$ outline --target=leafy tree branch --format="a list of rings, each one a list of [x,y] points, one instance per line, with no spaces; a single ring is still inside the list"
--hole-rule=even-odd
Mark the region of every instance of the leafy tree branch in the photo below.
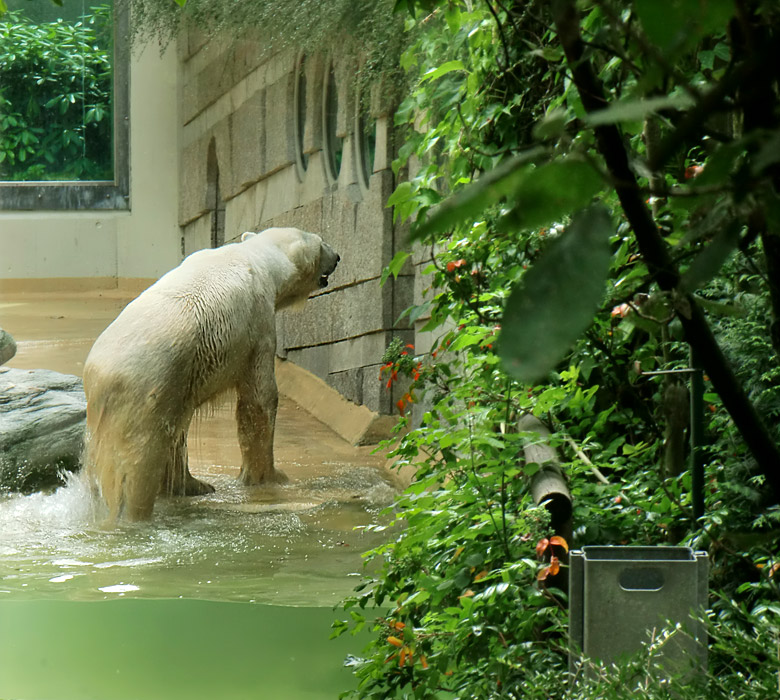
[[[780,498],[780,451],[732,371],[695,297],[681,288],[681,277],[671,257],[648,208],[639,196],[640,189],[631,168],[621,134],[613,123],[594,127],[599,150],[615,183],[615,190],[650,271],[661,289],[672,294],[676,311],[695,356],[702,364],[760,466],[777,498]],[[555,7],[555,24],[576,86],[586,112],[591,115],[604,109],[609,104],[585,54],[580,32],[580,18],[575,3],[568,0],[557,0]],[[690,112],[685,121],[661,147],[656,162],[648,163],[651,170],[662,169],[665,164],[664,156],[685,140],[686,124],[698,124],[730,91],[756,69],[755,65],[743,65],[738,71],[733,71]]]

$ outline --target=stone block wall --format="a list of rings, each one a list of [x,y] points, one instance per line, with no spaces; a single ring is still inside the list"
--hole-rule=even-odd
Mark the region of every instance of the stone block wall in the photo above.
[[[348,399],[380,413],[391,413],[397,399],[378,380],[382,353],[395,334],[412,343],[412,329],[393,327],[399,315],[414,299],[414,276],[404,275],[380,288],[380,275],[399,247],[401,233],[394,228],[391,211],[384,206],[395,185],[391,164],[393,149],[390,107],[374,94],[370,100],[356,99],[353,76],[357,67],[351,58],[310,56],[304,57],[283,51],[266,60],[261,57],[259,36],[208,42],[192,31],[179,42],[181,109],[179,218],[184,255],[213,244],[216,229],[224,220],[224,242],[234,241],[244,231],[291,225],[321,234],[343,257],[327,288],[317,293],[302,309],[279,313],[277,327],[278,354],[319,376]],[[374,124],[365,139],[361,123]],[[225,211],[221,220],[216,215],[217,209]]]

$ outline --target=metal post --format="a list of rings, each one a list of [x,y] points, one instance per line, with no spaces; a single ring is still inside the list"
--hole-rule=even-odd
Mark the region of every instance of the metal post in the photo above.
[[[690,394],[690,457],[692,481],[692,504],[694,522],[704,515],[704,461],[702,448],[704,427],[703,422],[703,396],[704,392],[703,371],[692,347],[690,354],[691,373]]]
[[[691,347],[690,354],[690,368],[644,372],[640,372],[640,376],[659,376],[675,374],[683,374],[690,375],[690,425],[689,429],[691,480],[691,493],[694,528],[697,520],[704,515],[704,459],[702,447],[703,442],[704,426],[703,393],[704,395],[703,371],[697,357],[694,356],[694,352]]]

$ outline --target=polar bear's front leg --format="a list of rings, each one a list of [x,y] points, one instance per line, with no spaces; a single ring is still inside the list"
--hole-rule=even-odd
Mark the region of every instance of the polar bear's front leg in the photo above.
[[[274,375],[273,354],[269,360],[259,364],[252,376],[248,377],[238,385],[236,414],[239,442],[242,454],[242,466],[239,478],[245,485],[254,485],[266,483],[285,483],[288,479],[283,473],[275,469],[273,448],[275,421],[278,402],[278,393]]]

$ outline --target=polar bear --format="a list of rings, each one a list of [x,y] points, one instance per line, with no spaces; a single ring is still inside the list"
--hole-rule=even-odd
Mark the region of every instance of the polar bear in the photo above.
[[[244,232],[240,242],[195,252],[130,303],[94,343],[84,366],[84,386],[87,399],[87,433],[84,474],[108,507],[110,519],[149,520],[157,494],[192,495],[213,491],[212,487],[193,478],[187,466],[187,433],[195,408],[233,387],[237,395],[236,417],[242,460],[240,479],[246,485],[283,481],[287,478],[274,468],[273,441],[278,396],[274,373],[276,310],[305,301],[312,291],[325,286],[341,257],[317,235],[292,228],[272,228],[259,233]]]

